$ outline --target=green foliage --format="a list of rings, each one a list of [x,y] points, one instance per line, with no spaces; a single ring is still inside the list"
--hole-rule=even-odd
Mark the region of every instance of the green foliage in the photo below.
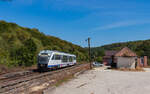
[[[99,55],[96,59],[96,61],[102,63],[102,57],[100,56]]]
[[[37,63],[36,59],[38,52],[45,49],[48,50],[55,50],[69,53],[78,55],[77,56],[77,60],[80,61],[86,61],[87,59],[87,51],[83,48],[79,46],[52,36],[49,36],[42,33],[37,29],[33,28],[34,29],[26,28],[22,27],[14,23],[8,23],[4,21],[0,21],[0,64],[3,64],[9,66],[30,66]]]
[[[16,50],[16,55],[13,56],[16,56],[17,64],[20,66],[30,66],[34,64],[35,62],[34,58],[36,58],[36,53],[37,47],[33,40],[31,39],[29,39],[24,42],[24,46],[23,46]]]

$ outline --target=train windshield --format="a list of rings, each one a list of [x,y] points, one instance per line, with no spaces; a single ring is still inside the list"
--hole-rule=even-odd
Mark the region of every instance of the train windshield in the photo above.
[[[47,64],[49,60],[49,56],[39,56],[38,58],[38,62],[41,63]]]

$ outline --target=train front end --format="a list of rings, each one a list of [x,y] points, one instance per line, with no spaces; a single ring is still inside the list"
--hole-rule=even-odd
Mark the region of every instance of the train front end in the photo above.
[[[48,65],[51,55],[51,53],[47,51],[41,51],[38,55],[38,66],[37,64],[38,70],[43,71],[49,70],[48,69]]]

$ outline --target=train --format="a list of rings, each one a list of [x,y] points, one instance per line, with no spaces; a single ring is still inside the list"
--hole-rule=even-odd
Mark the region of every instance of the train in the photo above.
[[[37,60],[38,62],[37,67],[38,65],[38,70],[43,71],[45,71],[51,69],[55,69],[71,66],[76,65],[76,55],[71,54],[57,51],[47,50],[42,50],[38,55],[38,60]]]

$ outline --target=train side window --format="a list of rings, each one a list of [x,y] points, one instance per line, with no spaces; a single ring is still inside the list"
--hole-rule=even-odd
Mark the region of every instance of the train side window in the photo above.
[[[61,60],[61,56],[59,55],[55,55],[55,60]]]
[[[68,57],[67,56],[63,56],[62,61],[63,62],[67,62],[68,61]]]
[[[73,57],[71,56],[69,56],[69,62],[72,62],[73,61]]]
[[[76,57],[73,57],[74,60],[76,60]]]

